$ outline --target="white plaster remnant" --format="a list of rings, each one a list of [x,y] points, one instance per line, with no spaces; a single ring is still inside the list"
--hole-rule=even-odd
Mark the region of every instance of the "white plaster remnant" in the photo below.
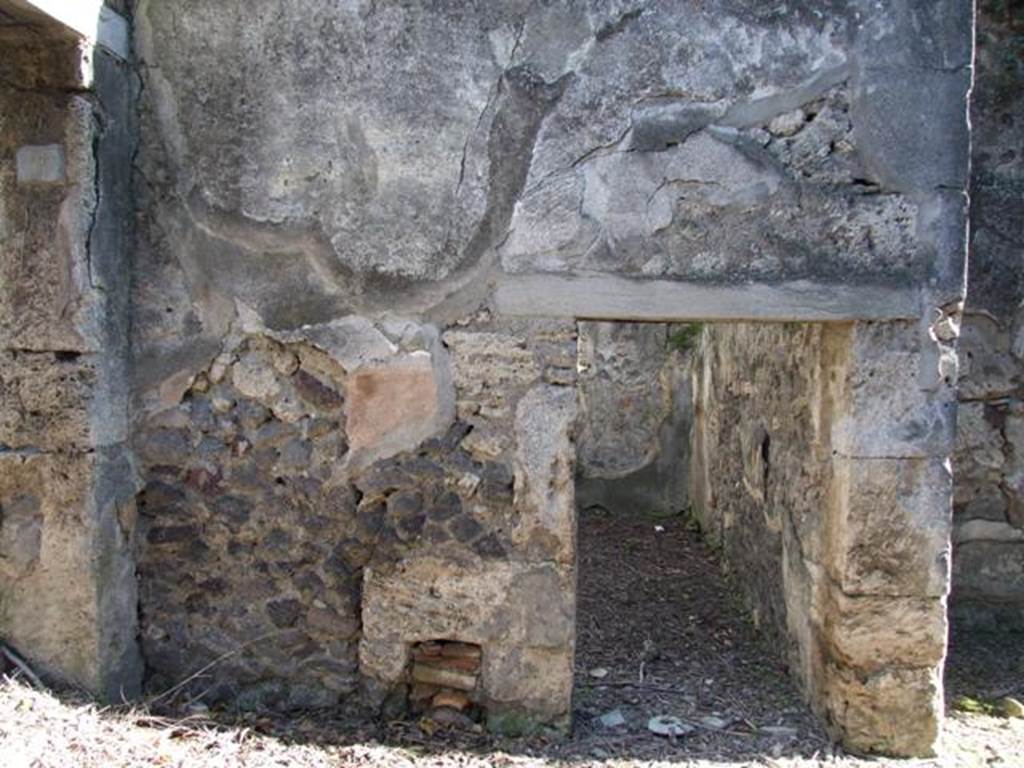
[[[19,148],[16,153],[16,173],[17,183],[21,185],[40,184],[60,184],[64,182],[66,177],[66,165],[64,148],[57,143],[47,145],[26,145]]]

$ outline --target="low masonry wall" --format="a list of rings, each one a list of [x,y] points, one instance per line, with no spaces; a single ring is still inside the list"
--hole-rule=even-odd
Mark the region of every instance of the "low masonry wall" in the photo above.
[[[470,691],[481,715],[496,729],[522,730],[545,724],[568,727],[574,629],[574,511],[575,329],[572,323],[531,323],[516,329],[477,320],[439,333],[433,327],[398,321],[375,324],[353,317],[289,333],[246,333],[232,340],[175,395],[154,391],[152,408],[137,425],[135,444],[147,482],[139,498],[140,530],[141,628],[151,687],[160,689],[219,658],[228,657],[189,686],[192,694],[249,707],[326,706],[361,690],[371,704],[404,711],[411,692],[423,704],[412,664],[414,646],[439,642],[471,644],[480,650],[478,683]]]

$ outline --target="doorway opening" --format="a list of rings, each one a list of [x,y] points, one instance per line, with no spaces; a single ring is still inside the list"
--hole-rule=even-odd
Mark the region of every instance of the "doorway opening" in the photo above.
[[[795,350],[820,342],[811,326],[790,324],[759,332],[754,326],[581,321],[578,325],[579,416],[577,434],[578,581],[574,703],[574,727],[577,741],[598,755],[654,758],[682,751],[691,756],[808,755],[830,749],[827,736],[788,673],[785,633],[782,517],[772,507],[788,499],[777,483],[792,482],[792,464],[797,453],[811,464],[822,459],[812,447],[792,443],[810,438],[812,414],[799,408],[788,424],[768,416],[784,399],[809,394],[819,385],[813,373],[754,403],[793,360],[777,363],[766,345],[742,352],[742,342],[763,343],[773,334]],[[744,589],[723,567],[722,548],[729,548],[730,561],[765,571],[764,584],[743,574]],[[708,443],[713,441],[716,465],[709,467]],[[784,462],[780,478],[771,474],[774,461]],[[725,486],[732,497],[715,500]],[[814,483],[813,469],[801,481]]]

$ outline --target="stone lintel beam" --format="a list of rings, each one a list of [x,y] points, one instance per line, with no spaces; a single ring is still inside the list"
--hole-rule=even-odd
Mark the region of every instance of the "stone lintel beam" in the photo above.
[[[129,25],[124,17],[104,5],[103,0],[0,0],[0,11],[5,11],[15,19],[31,24],[50,25],[55,22],[85,40],[101,46],[122,59],[127,59],[130,51]]]
[[[772,284],[710,285],[659,279],[640,279],[592,273],[588,274],[526,274],[506,275],[500,279],[494,295],[495,308],[501,313],[509,316],[560,317],[630,321],[684,322],[689,321],[769,321],[836,322],[859,320],[900,320],[920,317],[921,299],[917,289],[910,287],[889,287],[874,285],[832,285],[806,281],[794,281]]]

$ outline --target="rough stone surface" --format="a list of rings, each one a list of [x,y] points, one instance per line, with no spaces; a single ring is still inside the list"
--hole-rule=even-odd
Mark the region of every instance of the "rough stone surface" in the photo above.
[[[372,568],[367,571],[364,587],[364,629],[360,654],[364,671],[380,683],[401,684],[406,680],[409,643],[438,639],[477,643],[483,648],[481,675],[482,702],[493,719],[524,712],[541,721],[568,727],[572,686],[572,651],[574,640],[575,593],[570,569],[550,564],[515,561],[482,561],[477,558],[455,556],[443,550],[406,559],[391,568]]]
[[[960,343],[963,366],[959,384],[960,412],[954,468],[955,517],[952,610],[954,620],[966,627],[1024,629],[1024,540],[1014,534],[1024,532],[1024,308],[1024,233],[1020,223],[1024,217],[1024,161],[1013,137],[1024,123],[1024,98],[1019,85],[1024,77],[1024,50],[1018,22],[1001,2],[981,1],[972,107],[971,253],[968,295]]]
[[[812,317],[846,324],[729,329],[709,335],[693,381],[697,403],[693,494],[701,521],[744,581],[759,623],[782,641],[813,702],[843,739],[860,749],[918,755],[931,749],[940,709],[941,603],[948,579],[948,501],[964,265],[972,5],[968,0],[762,4],[736,1],[425,4],[142,0],[131,4],[135,68],[74,43],[69,33],[4,24],[0,101],[0,460],[12,468],[0,481],[3,635],[39,647],[39,663],[107,695],[136,686],[139,634],[154,688],[241,648],[188,691],[260,708],[328,704],[355,692],[392,706],[407,692],[411,643],[448,639],[479,643],[488,721],[496,728],[569,723],[574,615],[575,389],[582,376],[584,473],[660,483],[685,430],[686,384],[653,346],[607,357],[604,332],[585,325],[578,356],[575,318],[689,320],[676,296],[719,307],[721,319]],[[1016,112],[995,45],[983,52],[981,113],[997,113],[978,148],[974,237],[979,284],[993,291],[973,312],[977,351],[965,390],[978,393],[961,443],[978,459],[957,502],[977,523],[957,538],[964,552],[1019,544],[1005,529],[1020,529],[1019,299],[1017,150],[1010,144]],[[535,322],[492,316],[505,287],[550,280]],[[64,163],[29,163],[25,147],[59,148]],[[886,647],[867,649],[861,627],[886,627]],[[604,312],[652,295],[653,313]],[[32,593],[52,595],[37,613],[27,610]],[[599,427],[592,414],[611,408],[616,416]]]
[[[364,687],[369,692],[404,685],[408,671],[404,660],[397,670],[383,662],[414,642],[448,638],[481,643],[491,663],[520,665],[508,671],[527,688],[512,690],[498,672],[484,673],[484,689],[497,711],[514,710],[543,722],[565,723],[571,681],[571,590],[566,590],[574,549],[573,458],[574,388],[545,382],[542,371],[556,372],[563,344],[556,333],[462,329],[449,336],[455,375],[450,377],[435,331],[412,323],[369,324],[351,317],[337,326],[245,335],[216,354],[205,369],[195,371],[176,406],[147,412],[137,426],[135,446],[147,482],[139,497],[141,616],[150,687],[159,689],[219,657],[230,647],[244,647],[194,687],[210,700],[234,699],[246,707],[284,708],[330,704]],[[503,624],[483,640],[404,628],[393,616],[394,591],[427,589],[414,564],[427,556],[446,564],[452,578],[484,579],[511,562],[517,586],[505,597]],[[531,608],[533,571],[557,573],[557,584],[537,587],[548,599],[569,601],[562,630],[548,638],[541,629],[543,608]],[[561,670],[555,699],[523,692],[533,684],[524,670],[550,655],[550,668]],[[356,326],[360,339],[393,338],[371,358],[345,355],[352,346],[332,343]],[[478,427],[500,433],[510,441],[507,452],[480,453],[469,438]],[[434,602],[437,615],[478,613],[482,606],[457,592]],[[530,362],[528,376],[500,376],[522,353]],[[446,399],[459,418],[437,420],[438,404],[455,382]],[[473,408],[479,396],[503,407]],[[572,343],[571,325],[560,330]],[[382,643],[397,644],[385,654]]]
[[[849,666],[872,673],[896,664],[911,667],[934,667],[942,662],[945,652],[946,617],[943,601],[939,598],[918,597],[893,599],[887,596],[850,596],[836,591],[833,603],[826,608],[825,618],[831,653],[835,659]]]
[[[338,471],[347,452],[340,369],[309,345],[285,345],[263,336],[253,336],[218,357],[225,369],[215,383],[212,369],[200,372],[178,406],[154,414],[137,426],[136,448],[146,483],[138,497],[140,544],[138,554],[142,640],[151,688],[166,688],[233,648],[244,651],[218,665],[195,686],[212,701],[235,698],[244,707],[326,706],[357,685],[355,642],[359,629],[359,568],[382,521],[357,517],[357,493]]]
[[[462,444],[478,459],[510,458],[514,451],[513,427],[517,402],[534,383],[541,381],[561,385],[573,384],[576,379],[576,339],[575,324],[570,322],[536,322],[496,325],[486,315],[472,328],[456,327],[444,332],[443,340],[450,353],[457,396],[456,408],[458,417],[472,427]]]
[[[940,460],[838,459],[833,463],[838,503],[830,522],[828,567],[839,588],[848,595],[917,595],[942,598],[949,589],[950,552],[950,507],[952,476],[948,463]]]
[[[575,560],[574,450],[573,437],[577,412],[576,393],[572,388],[543,384],[530,389],[517,405],[515,426],[516,454],[514,463],[516,496],[515,505],[521,514],[513,532],[513,538],[525,551],[528,557],[540,559],[553,553],[555,561],[570,566]]]
[[[846,745],[855,750],[907,756],[933,754],[939,733],[939,718],[935,715],[915,718],[914,726],[909,728],[904,712],[935,713],[943,707],[941,677],[936,667],[920,668],[897,668],[865,676],[849,669],[833,668],[829,674],[828,706],[843,725]]]
[[[420,507],[421,533],[410,537],[382,558],[379,550],[365,577],[360,665],[371,699],[405,692],[409,679],[408,650],[413,643],[435,640],[462,641],[482,646],[480,692],[490,728],[505,731],[548,724],[564,729],[570,724],[575,589],[572,566],[575,552],[574,443],[576,396],[569,373],[574,372],[574,327],[570,324],[493,325],[486,316],[443,334],[452,359],[458,421],[441,442],[428,441],[415,454],[398,456],[371,469],[355,482],[362,494],[360,509],[386,494],[385,508]],[[444,450],[443,457],[424,477],[424,451]]]
[[[143,643],[153,688],[168,684],[219,656],[233,643],[246,649],[200,685],[213,701],[237,696],[244,706],[280,708],[330,704],[357,687],[361,570],[372,557],[385,560],[428,536],[453,536],[443,526],[457,527],[467,547],[483,536],[466,531],[475,518],[464,516],[461,500],[442,486],[448,474],[474,472],[511,483],[510,471],[489,471],[468,461],[453,468],[440,463],[454,444],[445,435],[450,419],[437,418],[437,402],[444,397],[430,351],[407,352],[400,344],[383,346],[375,362],[344,354],[346,333],[353,327],[377,333],[352,317],[337,324],[284,335],[285,342],[265,333],[247,335],[228,345],[203,369],[194,372],[177,405],[148,412],[137,426],[135,445],[147,482],[140,496]],[[387,354],[401,373],[404,360],[413,357],[414,387],[399,377],[412,409],[426,402],[426,417],[395,439],[396,421],[376,418],[372,409],[388,405],[408,419],[415,411],[400,411],[392,380],[382,380],[376,373],[390,370]],[[433,450],[393,459],[386,458],[438,434]],[[353,430],[358,436],[361,463],[353,462]],[[436,517],[438,530],[426,525]]]
[[[1021,538],[1008,538],[959,539],[954,553],[953,568],[954,595],[956,610],[953,615],[953,621],[963,621],[982,630],[1012,630],[1020,627],[1021,623],[1016,607],[1024,598],[1024,568],[1021,557]],[[993,602],[998,607],[992,611]],[[1007,606],[1000,611],[999,605]]]
[[[695,407],[693,497],[697,517],[742,585],[756,621],[788,650],[790,666],[801,680],[807,698],[845,745],[860,751],[907,755],[929,754],[934,750],[942,709],[939,673],[946,649],[945,595],[948,590],[951,474],[941,451],[951,449],[947,385],[925,363],[912,367],[900,392],[869,398],[886,361],[916,349],[911,359],[936,360],[945,352],[937,342],[917,341],[914,324],[713,326],[705,330],[694,371]],[[881,418],[890,430],[887,439],[894,456],[877,456],[884,441],[871,431]],[[928,428],[910,429],[921,418]]]
[[[46,450],[86,450],[93,445],[90,405],[96,384],[96,362],[88,356],[61,353],[8,351],[0,353],[0,443],[11,448]]]
[[[85,352],[98,349],[101,342],[96,327],[99,298],[92,291],[88,247],[88,229],[97,204],[94,182],[95,169],[91,145],[96,136],[93,110],[87,98],[71,95],[57,98],[47,93],[24,92],[7,86],[0,94],[5,119],[0,128],[0,152],[5,160],[0,166],[0,203],[3,207],[4,225],[0,232],[0,243],[4,256],[0,271],[0,343],[4,348]],[[65,182],[42,185],[18,183],[16,154],[21,145],[30,141],[57,144],[66,152]]]
[[[89,526],[84,517],[89,507],[91,456],[23,456],[8,454],[0,457],[0,574],[4,587],[0,594],[0,618],[4,639],[43,666],[43,671],[59,673],[81,685],[94,689],[100,677],[95,583],[82,576],[90,572],[87,530]]]
[[[54,25],[29,23],[4,25],[0,86],[0,464],[0,635],[45,676],[75,684],[108,701],[137,694],[142,668],[137,646],[136,576],[133,561],[135,480],[128,448],[128,290],[132,218],[129,200],[130,163],[135,147],[131,76],[125,67],[101,51],[86,50]]]
[[[957,359],[949,344],[953,339],[938,340],[921,334],[913,323],[861,323],[853,326],[847,378],[843,382],[839,409],[833,417],[831,438],[834,448],[845,457],[865,459],[946,458],[952,450],[955,431]]]
[[[725,563],[739,573],[756,624],[777,639],[798,672],[806,678],[816,673],[807,657],[811,652],[810,621],[816,579],[824,561],[821,509],[827,505],[831,474],[829,458],[828,402],[823,400],[822,381],[828,331],[821,326],[735,326],[708,326],[694,365],[694,434],[691,496],[694,512],[706,535],[720,548]]]

